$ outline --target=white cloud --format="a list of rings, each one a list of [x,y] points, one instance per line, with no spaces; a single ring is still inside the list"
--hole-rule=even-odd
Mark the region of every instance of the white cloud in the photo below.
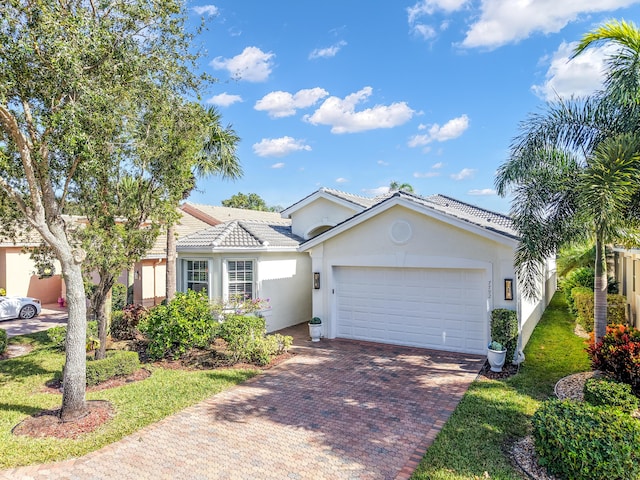
[[[431,178],[440,176],[440,172],[423,172],[425,173],[418,172],[414,172],[413,175],[414,178]]]
[[[475,196],[492,196],[497,194],[496,190],[490,188],[487,188],[483,189],[473,189],[466,192],[470,195]]]
[[[226,107],[231,105],[235,103],[242,102],[242,97],[238,95],[232,95],[225,92],[218,95],[216,95],[207,100],[207,104],[213,104],[219,106]]]
[[[378,160],[377,163],[378,165],[385,166],[389,166],[390,164],[391,163],[382,160]]]
[[[348,179],[341,177],[340,177],[335,180],[336,183],[347,183],[348,181]]]
[[[267,80],[272,70],[273,66],[272,60],[275,54],[263,52],[259,47],[246,47],[240,55],[230,58],[217,57],[209,63],[214,68],[220,70],[226,70],[235,78],[252,82],[261,82]]]
[[[318,87],[310,89],[303,89],[292,95],[290,92],[278,91],[270,92],[261,99],[256,102],[254,109],[261,111],[267,111],[270,117],[277,118],[290,116],[295,114],[297,109],[310,107],[329,94],[326,90]]]
[[[444,163],[442,162],[438,162],[431,166],[432,169],[439,169],[443,167],[444,165]]]
[[[456,173],[450,175],[451,178],[457,181],[473,177],[475,174],[477,170],[468,168],[463,168],[460,172]]]
[[[404,102],[398,102],[387,105],[379,105],[360,111],[355,110],[357,105],[367,99],[372,93],[372,87],[366,87],[361,90],[347,96],[343,99],[333,96],[326,99],[320,107],[311,115],[306,115],[304,119],[314,125],[331,125],[331,132],[337,134],[359,132],[382,128],[392,128],[403,124],[413,117],[414,111]]]
[[[483,0],[481,4],[481,11],[479,20],[471,26],[461,45],[472,48],[477,47],[495,48],[527,38],[534,33],[539,32],[546,34],[558,32],[568,24],[584,14],[612,11],[638,2],[635,0],[575,0],[571,1],[541,0],[516,1],[511,0]]]
[[[459,117],[450,120],[442,126],[438,124],[434,124],[429,128],[428,133],[420,135],[414,135],[409,139],[408,146],[411,147],[423,146],[435,141],[442,142],[457,138],[462,135],[469,125],[469,118],[465,113]],[[423,130],[428,127],[422,124],[418,126],[419,130]]]
[[[390,189],[388,186],[383,186],[379,187],[370,189],[363,189],[362,191],[368,195],[375,196],[383,195],[388,193]]]
[[[280,157],[285,156],[297,151],[311,151],[311,147],[305,144],[303,140],[297,140],[288,136],[272,139],[263,138],[260,142],[253,145],[253,150],[259,157]]]
[[[606,65],[606,59],[615,52],[615,47],[610,45],[603,47],[596,47],[588,49],[573,59],[569,60],[577,44],[576,42],[570,43],[563,42],[554,53],[549,63],[549,67],[545,76],[545,82],[541,85],[532,86],[533,93],[546,100],[556,100],[560,97],[566,98],[572,95],[581,96],[588,95],[602,87]]]
[[[285,165],[285,163],[281,162],[279,162],[272,165],[271,166],[272,169],[279,169],[284,167]]]
[[[437,31],[435,27],[419,21],[422,17],[430,17],[438,12],[451,13],[459,10],[465,7],[469,0],[421,0],[412,6],[407,8],[409,26],[412,33],[426,40],[433,38],[437,35]],[[440,26],[440,30],[445,30],[449,25],[448,21],[443,21]]]
[[[328,58],[336,56],[340,49],[348,44],[344,41],[339,41],[339,42],[329,47],[320,49],[314,49],[309,55],[309,59],[324,58]]]
[[[196,14],[201,15],[206,14],[210,16],[214,16],[218,14],[219,12],[218,8],[216,6],[212,5],[206,5],[202,6],[194,6],[193,9],[194,10]]]

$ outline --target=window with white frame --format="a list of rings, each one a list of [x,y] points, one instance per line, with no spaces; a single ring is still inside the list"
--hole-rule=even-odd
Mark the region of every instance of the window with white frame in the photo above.
[[[236,297],[240,297],[246,299],[254,299],[254,264],[253,260],[227,260],[227,292],[229,298]]]
[[[186,274],[186,284],[187,290],[192,290],[197,292],[204,291],[209,291],[208,278],[208,260],[185,260]]]

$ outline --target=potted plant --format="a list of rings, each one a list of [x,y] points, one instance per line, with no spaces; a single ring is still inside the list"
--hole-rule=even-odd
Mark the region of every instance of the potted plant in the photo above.
[[[312,342],[319,342],[322,332],[322,325],[320,317],[314,317],[308,322],[309,328],[309,332]]]
[[[501,343],[496,341],[492,341],[488,347],[488,352],[487,357],[490,364],[491,371],[496,372],[501,372],[506,359],[507,350]]]

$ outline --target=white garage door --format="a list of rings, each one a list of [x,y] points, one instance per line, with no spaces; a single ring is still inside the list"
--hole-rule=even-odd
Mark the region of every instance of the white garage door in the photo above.
[[[337,337],[469,353],[485,354],[488,341],[485,275],[484,270],[452,269],[334,267],[337,322]]]

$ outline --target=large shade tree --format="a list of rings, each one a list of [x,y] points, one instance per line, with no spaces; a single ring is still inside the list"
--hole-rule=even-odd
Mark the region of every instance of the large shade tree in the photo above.
[[[620,48],[609,59],[606,80],[603,90],[590,97],[550,102],[543,112],[534,114],[521,124],[521,132],[513,141],[509,159],[498,171],[496,185],[499,194],[513,193],[512,216],[522,238],[515,260],[522,286],[527,294],[536,296],[541,263],[563,245],[590,240],[595,242],[595,335],[599,340],[606,331],[606,296],[607,280],[603,246],[609,241],[636,242],[640,182],[638,92],[637,78],[640,73],[640,33],[632,23],[610,22],[586,35],[575,50],[577,56],[595,43],[611,41]]]
[[[61,417],[66,420],[77,418],[86,412],[85,391],[86,372],[85,353],[86,313],[82,266],[87,254],[72,224],[62,215],[68,202],[83,202],[97,187],[99,194],[114,198],[114,182],[106,182],[105,176],[119,174],[119,178],[141,178],[140,185],[156,170],[163,172],[168,169],[145,154],[152,143],[145,133],[153,131],[152,125],[145,123],[150,106],[178,97],[196,96],[202,83],[194,73],[196,56],[190,51],[190,37],[183,28],[186,15],[185,5],[179,0],[139,0],[94,2],[79,0],[6,0],[0,9],[0,161],[0,206],[2,215],[16,221],[16,213],[27,226],[37,231],[60,263],[67,290],[68,322]]]

